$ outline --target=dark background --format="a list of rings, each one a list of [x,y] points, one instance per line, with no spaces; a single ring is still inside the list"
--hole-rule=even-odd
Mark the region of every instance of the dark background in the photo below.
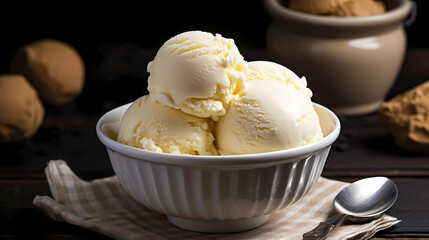
[[[201,30],[216,33],[220,33],[224,36],[235,40],[240,49],[247,48],[265,48],[265,32],[272,18],[264,11],[262,0],[246,1],[219,0],[217,1],[139,1],[135,3],[129,3],[125,1],[115,1],[111,4],[105,3],[91,6],[90,2],[82,3],[74,1],[51,4],[20,4],[0,3],[0,26],[1,32],[0,43],[0,73],[8,73],[10,60],[19,46],[44,38],[52,38],[64,41],[72,45],[80,52],[84,59],[88,69],[92,69],[99,64],[106,51],[117,45],[132,44],[146,48],[159,48],[163,42],[176,34],[189,30]],[[408,47],[413,48],[429,48],[429,36],[427,32],[428,26],[429,4],[427,0],[415,0],[418,6],[417,21],[410,27],[406,29],[408,36]],[[142,63],[142,67],[146,68],[146,63]]]
[[[249,60],[246,50],[264,49],[266,31],[271,21],[271,16],[265,11],[262,0],[247,1],[219,0],[210,2],[184,1],[142,1],[131,3],[124,1],[116,1],[112,3],[97,3],[73,1],[54,4],[42,4],[14,3],[2,1],[0,5],[0,74],[8,74],[11,60],[19,47],[41,39],[50,38],[66,42],[78,50],[84,61],[86,69],[86,79],[83,93],[77,97],[75,102],[81,111],[90,114],[100,114],[114,107],[130,102],[147,93],[147,64],[155,55],[158,48],[171,37],[184,31],[199,30],[222,34],[225,37],[234,39],[245,59]],[[415,0],[417,7],[417,18],[413,25],[405,29],[408,37],[408,49],[429,48],[429,36],[427,32],[429,20],[429,0]],[[403,91],[414,86],[423,80],[419,80],[399,88]],[[388,97],[389,98],[399,93],[394,86]],[[51,107],[45,106],[49,112]]]
[[[166,40],[179,33],[191,30],[200,30],[221,34],[225,37],[233,38],[240,50],[249,49],[263,49],[265,45],[265,36],[267,28],[271,21],[271,16],[264,10],[263,0],[243,1],[226,0],[210,1],[151,1],[126,2],[117,0],[112,3],[96,3],[75,1],[52,4],[13,4],[3,1],[0,5],[0,44],[0,74],[8,74],[10,62],[19,47],[43,38],[51,38],[63,41],[75,47],[81,55],[86,65],[86,80],[84,93],[76,99],[84,104],[91,112],[101,112],[112,107],[108,103],[113,97],[116,105],[129,102],[142,95],[147,93],[146,79],[148,75],[146,69],[148,54],[155,55],[156,51]],[[418,6],[417,21],[406,29],[409,48],[429,48],[428,24],[429,4],[427,0],[415,0]],[[96,107],[107,103],[107,107],[102,108]]]
[[[264,49],[266,31],[272,17],[264,10],[263,0],[243,1],[225,0],[209,1],[152,1],[125,2],[116,0],[112,3],[73,2],[25,4],[2,1],[0,5],[0,74],[8,74],[11,60],[20,46],[45,38],[51,38],[66,42],[78,50],[84,61],[86,69],[86,79],[83,92],[75,101],[80,110],[88,114],[100,114],[114,107],[130,102],[147,93],[147,64],[155,55],[158,48],[171,37],[184,31],[197,30],[219,33],[228,38],[233,38],[246,59],[250,59],[244,54],[249,49]],[[429,20],[429,0],[415,0],[418,9],[417,18],[414,24],[405,29],[408,37],[408,48],[429,48],[429,36],[427,32]],[[388,97],[396,95],[399,91],[392,91]],[[411,83],[406,88],[413,87],[417,83]],[[45,106],[49,112],[49,106]]]
[[[119,105],[130,102],[147,93],[147,64],[155,55],[158,48],[171,37],[184,31],[199,30],[222,34],[225,38],[233,38],[247,61],[246,50],[265,48],[265,37],[267,28],[271,21],[271,17],[264,9],[262,0],[247,1],[219,0],[210,2],[184,1],[141,1],[134,3],[123,1],[116,1],[110,4],[73,1],[59,4],[27,4],[4,2],[0,3],[0,74],[8,74],[11,60],[19,47],[44,38],[51,38],[66,42],[78,50],[84,61],[86,69],[86,79],[83,93],[74,101],[81,110],[90,114],[99,114]],[[429,37],[427,33],[429,18],[429,0],[415,0],[418,9],[417,19],[412,26],[405,28],[408,38],[408,49],[429,48]],[[395,95],[398,91],[393,91],[388,97]],[[408,84],[407,89],[417,84]]]

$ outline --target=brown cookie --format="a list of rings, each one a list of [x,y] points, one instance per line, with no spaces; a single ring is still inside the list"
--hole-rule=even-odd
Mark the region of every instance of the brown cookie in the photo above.
[[[85,71],[84,64],[78,52],[73,48],[67,44],[56,40],[44,39],[21,47],[12,61],[11,68],[12,73],[23,74],[28,80],[37,90],[43,102],[52,105],[59,105],[67,103],[73,100],[82,90],[84,82]]]
[[[34,134],[42,123],[45,111],[36,91],[22,75],[0,75],[0,82],[0,142],[7,142],[18,141],[28,137]]]

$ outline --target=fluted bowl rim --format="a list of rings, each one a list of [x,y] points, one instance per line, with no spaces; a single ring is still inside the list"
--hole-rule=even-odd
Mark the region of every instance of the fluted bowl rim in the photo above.
[[[105,124],[118,123],[126,109],[132,104],[128,103],[106,112],[98,121],[96,125],[96,132],[99,139],[104,145],[112,150],[120,153],[126,156],[145,161],[155,162],[154,163],[188,167],[242,167],[254,165],[276,165],[287,162],[293,162],[316,153],[325,148],[330,146],[337,138],[340,132],[340,122],[337,116],[329,109],[317,103],[312,104],[318,112],[319,116],[322,114],[331,119],[333,126],[329,131],[324,138],[316,142],[306,145],[294,148],[263,153],[235,155],[213,156],[187,155],[163,153],[154,152],[137,148],[120,143],[109,137],[106,133]]]

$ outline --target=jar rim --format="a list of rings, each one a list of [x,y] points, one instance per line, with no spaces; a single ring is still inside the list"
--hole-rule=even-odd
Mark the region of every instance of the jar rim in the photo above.
[[[394,8],[385,12],[386,13],[367,16],[348,17],[326,16],[313,14],[297,11],[289,8],[280,3],[280,0],[264,0],[264,6],[266,10],[273,18],[287,22],[328,27],[351,27],[349,28],[357,27],[374,26],[381,25],[381,26],[395,23],[399,23],[403,21],[411,11],[412,7],[412,4],[410,0],[397,0],[398,5]]]

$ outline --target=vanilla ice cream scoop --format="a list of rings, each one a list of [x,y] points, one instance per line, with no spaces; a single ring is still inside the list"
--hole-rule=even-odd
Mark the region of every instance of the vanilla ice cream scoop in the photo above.
[[[249,62],[249,76],[244,89],[237,94],[235,98],[231,100],[228,112],[215,123],[215,135],[216,143],[221,154],[247,154],[267,152],[302,146],[319,140],[323,138],[318,116],[313,107],[311,100],[312,93],[306,86],[307,84],[305,78],[300,78],[290,70],[276,63],[261,61]]]
[[[214,145],[214,138],[211,132],[213,125],[212,120],[208,118],[199,118],[169,107],[158,102],[149,95],[146,95],[133,102],[124,115],[121,121],[117,141],[135,147],[156,152],[178,154],[201,155],[217,155],[217,151]]]
[[[151,95],[163,104],[183,111],[190,114],[200,117],[210,117],[216,119],[226,113],[226,109],[233,93],[239,91],[248,72],[248,68],[246,63],[232,39],[227,39],[218,34],[214,35],[210,33],[198,31],[191,31],[182,33],[173,37],[164,43],[157,53],[153,61],[148,64],[148,71],[150,75],[148,79],[148,89]]]

